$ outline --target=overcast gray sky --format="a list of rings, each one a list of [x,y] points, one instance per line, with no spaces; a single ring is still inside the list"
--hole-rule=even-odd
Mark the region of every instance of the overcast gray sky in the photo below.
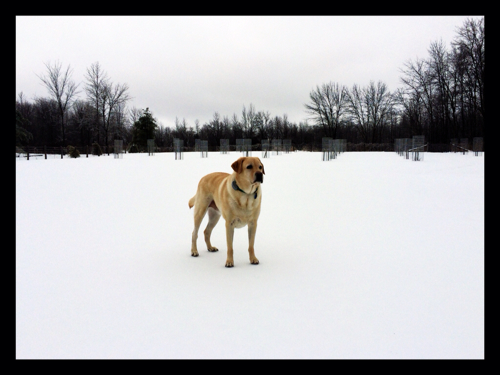
[[[208,17],[202,16],[115,16],[17,16],[16,21],[16,98],[21,91],[30,101],[35,97],[49,97],[48,92],[37,76],[47,73],[44,63],[61,62],[64,70],[69,64],[73,70],[72,78],[80,87],[80,97],[84,98],[84,76],[92,63],[98,62],[114,83],[127,83],[132,98],[127,107],[149,108],[161,125],[174,127],[176,117],[194,127],[196,118],[202,125],[212,119],[214,112],[231,118],[234,113],[240,118],[243,107],[253,104],[257,111],[269,111],[272,116],[287,114],[289,120],[298,124],[308,118],[303,108],[309,99],[309,93],[318,85],[332,81],[351,87],[354,83],[365,86],[372,80],[386,82],[391,92],[401,86],[399,70],[408,59],[427,58],[430,43],[441,39],[448,48],[467,16],[390,16],[386,17],[372,16],[349,17],[345,16],[233,16]]]

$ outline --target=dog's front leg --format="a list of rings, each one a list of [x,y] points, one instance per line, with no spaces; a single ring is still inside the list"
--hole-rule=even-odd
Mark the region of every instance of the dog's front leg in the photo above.
[[[234,231],[234,227],[231,222],[231,220],[227,220],[226,223],[226,229],[227,251],[227,257],[225,267],[232,267],[234,266],[233,253],[233,243]]]
[[[259,264],[259,260],[255,257],[254,246],[257,224],[256,222],[248,222],[248,227],[249,249],[248,247],[250,263],[253,264]]]

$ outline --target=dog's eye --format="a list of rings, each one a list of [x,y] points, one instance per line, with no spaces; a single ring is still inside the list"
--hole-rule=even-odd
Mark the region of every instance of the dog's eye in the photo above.
[[[252,169],[252,165],[248,165],[247,168],[248,169]]]
[[[262,166],[259,166],[259,169],[262,169]]]

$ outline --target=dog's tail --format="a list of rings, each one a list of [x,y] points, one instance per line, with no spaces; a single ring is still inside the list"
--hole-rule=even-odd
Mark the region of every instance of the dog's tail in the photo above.
[[[194,206],[195,200],[196,195],[192,197],[189,201],[189,207],[190,209]]]

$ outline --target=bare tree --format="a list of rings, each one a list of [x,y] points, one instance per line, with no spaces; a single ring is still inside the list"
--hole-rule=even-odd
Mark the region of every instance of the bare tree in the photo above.
[[[128,91],[129,88],[127,84],[118,84],[114,85],[110,80],[98,62],[91,65],[87,70],[85,89],[88,99],[92,104],[95,109],[95,116],[94,129],[96,132],[97,142],[100,143],[100,129],[101,125],[104,132],[104,138],[105,146],[108,147],[109,143],[109,135],[113,125],[121,126],[122,120],[121,112],[124,108],[126,103],[130,98]],[[113,119],[121,121],[121,123],[113,122]],[[132,124],[136,121],[133,119]]]
[[[403,117],[409,124],[411,130],[422,129],[430,142],[449,142],[450,138],[470,137],[483,135],[484,128],[484,18],[476,20],[467,18],[462,27],[458,28],[458,35],[451,44],[452,50],[448,50],[442,41],[430,43],[428,59],[419,59],[407,62],[402,70],[403,75],[401,79],[404,84],[404,91],[399,92],[399,102],[404,105]]]
[[[18,99],[16,101],[16,110],[19,111],[22,117],[30,122],[29,118],[32,118],[33,112],[33,104],[27,101],[24,93],[20,92],[18,95]]]
[[[474,128],[471,133],[483,135],[483,122],[485,114],[484,87],[485,75],[484,77],[485,65],[485,43],[484,18],[476,20],[472,19],[468,19],[464,22],[463,26],[458,29],[458,35],[452,43],[454,58],[454,64],[459,71],[460,83],[460,94],[462,117],[463,122],[467,119]]]
[[[231,124],[232,134],[232,141],[235,142],[235,139],[243,138],[243,128],[242,124],[239,120],[237,114],[233,113],[230,124]]]
[[[106,148],[108,147],[109,133],[111,129],[113,116],[115,115],[115,112],[119,110],[130,98],[128,91],[129,88],[127,84],[118,84],[114,85],[110,83],[103,84],[104,88],[102,91],[101,100],[101,106],[103,121],[103,127],[105,138],[105,142]]]
[[[79,137],[73,139],[78,141],[83,145],[89,145],[91,140],[91,126],[93,113],[93,109],[91,105],[88,101],[80,100],[74,100],[72,107],[72,112],[68,124],[71,125],[70,131],[72,128],[74,133],[78,133]],[[69,137],[71,137],[71,133]]]
[[[231,129],[229,117],[228,116],[224,116],[222,122],[222,138],[227,139],[231,138],[230,137],[230,129]]]
[[[274,118],[270,120],[270,122],[272,126],[272,133],[273,138],[278,139],[283,139],[285,131],[284,128],[284,124],[283,119],[279,116],[275,116]]]
[[[141,109],[139,109],[135,107],[135,106],[130,109],[129,110],[129,122],[132,124],[134,124],[142,115],[144,111]]]
[[[126,103],[119,103],[116,108],[113,115],[114,119],[113,121],[115,126],[113,128],[113,139],[120,139],[125,140],[129,131],[129,124],[128,119],[126,115]]]
[[[430,57],[428,61],[430,77],[432,84],[435,88],[436,93],[435,100],[437,104],[439,127],[446,134],[452,133],[457,134],[456,101],[457,96],[455,91],[458,85],[455,85],[456,77],[453,76],[453,72],[450,60],[450,55],[447,51],[444,43],[441,41],[431,43],[429,50]]]
[[[354,122],[357,129],[365,142],[369,142],[370,130],[370,122],[369,115],[368,104],[366,100],[365,89],[362,89],[358,84],[354,84],[352,89],[349,93],[348,97],[349,103],[349,112]]]
[[[368,86],[363,88],[355,84],[348,95],[349,107],[349,111],[356,126],[364,141],[370,143],[381,141],[382,131],[385,124],[389,119],[393,104],[393,97],[388,90],[386,84],[380,81],[376,85],[372,80]]]
[[[60,116],[60,122],[62,137],[62,144],[66,146],[65,122],[65,118],[70,107],[70,105],[74,97],[77,93],[77,85],[71,80],[72,72],[69,65],[63,73],[62,69],[62,65],[59,61],[53,64],[45,63],[47,71],[47,75],[38,76],[46,87],[53,98],[57,103],[59,118]]]
[[[260,141],[262,141],[262,139],[267,139],[268,137],[266,130],[267,130],[267,123],[269,122],[270,116],[269,112],[266,113],[262,111],[259,111],[256,116],[257,135]]]
[[[215,143],[219,141],[222,137],[223,131],[223,124],[220,118],[220,114],[216,111],[213,116],[213,118],[208,124],[210,136],[210,141]]]
[[[426,60],[418,59],[414,62],[410,60],[405,63],[405,68],[399,70],[404,75],[400,78],[405,87],[397,92],[399,103],[404,106],[410,125],[411,129],[422,129],[424,122],[431,126],[434,118],[433,113],[432,90],[431,82],[427,73],[428,70]]]
[[[97,142],[100,143],[100,138],[99,134],[100,128],[100,109],[102,105],[103,96],[103,92],[105,88],[109,81],[107,74],[102,69],[99,62],[94,62],[87,70],[87,74],[85,77],[86,81],[85,86],[85,90],[88,99],[94,108],[95,112],[95,119],[93,125],[93,129],[96,134]]]
[[[315,121],[317,125],[322,127],[326,136],[331,137],[335,137],[343,116],[347,108],[348,102],[348,97],[347,88],[336,83],[331,82],[320,87],[318,85],[315,90],[310,93],[310,98],[311,102],[309,104],[305,104],[306,112],[312,116],[311,119]]]
[[[200,123],[198,119],[195,119],[195,132],[196,136],[200,137],[199,136],[200,130]]]
[[[242,122],[243,128],[245,135],[246,138],[253,138],[254,134],[256,130],[255,118],[257,113],[254,106],[251,102],[248,111],[245,106],[243,106],[242,115]]]
[[[367,96],[369,116],[371,123],[372,137],[372,142],[382,142],[382,132],[388,120],[393,103],[393,99],[386,84],[380,81],[376,84],[372,81],[366,90]]]

